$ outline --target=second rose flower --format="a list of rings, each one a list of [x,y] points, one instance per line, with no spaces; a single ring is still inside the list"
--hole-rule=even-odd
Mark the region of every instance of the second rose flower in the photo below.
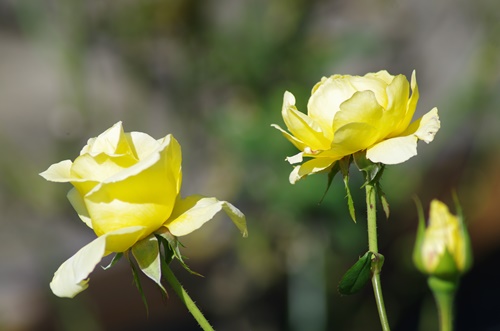
[[[402,163],[417,154],[416,149],[418,139],[430,143],[441,126],[436,107],[417,120],[411,122],[416,108],[419,95],[415,72],[413,72],[410,84],[404,75],[392,76],[386,70],[375,73],[370,73],[364,76],[334,75],[328,78],[324,77],[314,86],[307,106],[308,115],[298,111],[293,94],[287,91],[284,96],[282,115],[289,132],[273,124],[284,136],[301,151],[297,154],[286,159],[292,164],[302,163],[304,156],[313,159],[295,167],[289,177],[292,184],[310,174],[327,171],[332,167],[334,163],[344,157],[366,149],[366,157],[374,163],[393,164]]]

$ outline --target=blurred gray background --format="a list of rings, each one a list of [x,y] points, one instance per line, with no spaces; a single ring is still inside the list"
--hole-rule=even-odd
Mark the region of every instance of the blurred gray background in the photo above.
[[[143,131],[159,139],[171,132],[183,146],[184,195],[198,193],[230,201],[246,213],[250,236],[244,240],[226,217],[220,216],[197,232],[182,239],[190,267],[206,277],[200,279],[174,266],[177,275],[217,330],[269,331],[280,330],[379,330],[378,318],[370,286],[355,296],[341,297],[335,289],[344,271],[367,250],[364,199],[361,177],[354,169],[350,180],[359,222],[355,225],[349,218],[342,181],[337,177],[323,202],[318,205],[326,186],[326,175],[315,175],[292,186],[287,182],[291,167],[283,158],[297,152],[270,124],[281,123],[281,103],[285,89],[295,94],[299,109],[305,112],[311,88],[322,77],[336,73],[362,75],[383,69],[409,77],[415,68],[421,96],[416,115],[420,116],[437,105],[442,126],[432,145],[419,144],[418,156],[400,165],[388,167],[382,182],[392,208],[389,221],[380,214],[380,250],[386,257],[382,281],[392,330],[437,330],[433,300],[424,278],[412,267],[411,257],[417,220],[412,195],[418,195],[426,208],[436,196],[451,205],[451,190],[457,191],[468,219],[475,252],[475,267],[463,280],[457,299],[457,330],[500,330],[498,268],[497,256],[500,252],[500,92],[500,2],[493,0],[460,1],[360,0],[349,1],[293,0],[229,0],[53,1],[0,0],[0,330],[14,331],[41,330],[198,330],[197,325],[172,291],[166,300],[148,279],[143,280],[150,309],[148,317],[125,259],[107,272],[97,268],[92,275],[89,289],[71,300],[54,297],[48,286],[55,269],[95,235],[81,222],[65,197],[70,185],[45,182],[38,174],[54,162],[75,158],[86,142],[121,119],[127,131]]]

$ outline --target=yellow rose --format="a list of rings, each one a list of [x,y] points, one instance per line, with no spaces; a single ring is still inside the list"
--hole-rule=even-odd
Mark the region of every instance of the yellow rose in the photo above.
[[[428,228],[425,228],[424,220],[421,218],[414,254],[414,260],[417,267],[424,273],[443,278],[453,278],[467,271],[470,267],[472,263],[472,255],[468,233],[461,217],[458,217],[450,213],[448,208],[445,204],[438,200],[433,200],[430,205],[429,220]]]
[[[412,92],[410,97],[410,84],[404,75],[392,76],[385,70],[363,76],[335,75],[328,78],[324,77],[314,86],[307,106],[308,114],[306,115],[298,111],[295,105],[295,97],[289,91],[285,92],[282,110],[283,119],[290,133],[273,124],[292,143],[301,151],[297,154],[286,159],[292,164],[301,163],[304,157],[314,158],[296,167],[289,176],[292,184],[307,175],[328,170],[337,161],[344,157],[366,149],[366,157],[374,163],[397,164],[405,161],[417,154],[416,149],[417,141],[422,140],[429,144],[441,126],[436,107],[422,117],[410,124],[415,111],[419,95],[414,71],[411,80],[411,88]]]
[[[66,160],[52,165],[40,175],[47,180],[55,182],[70,182],[74,187],[68,194],[68,198],[83,222],[95,232],[98,237],[61,265],[51,283],[51,289],[57,295],[63,297],[73,297],[88,287],[88,276],[103,257],[113,252],[125,252],[140,240],[165,227],[175,236],[183,236],[199,228],[221,210],[225,211],[245,236],[247,235],[245,216],[236,208],[227,202],[196,195],[182,199],[179,194],[182,180],[181,161],[181,147],[172,135],[157,140],[144,133],[136,132],[124,133],[121,122],[119,122],[96,138],[91,138],[74,161]]]

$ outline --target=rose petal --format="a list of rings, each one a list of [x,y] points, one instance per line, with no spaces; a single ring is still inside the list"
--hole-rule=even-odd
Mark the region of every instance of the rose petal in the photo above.
[[[404,75],[397,75],[392,82],[388,85],[386,89],[388,100],[388,104],[384,113],[384,119],[381,123],[383,126],[384,136],[391,136],[393,132],[397,130],[405,117],[407,111],[407,107],[410,90],[409,82]]]
[[[58,163],[52,165],[45,171],[39,174],[44,178],[49,181],[56,182],[69,182],[72,177],[70,173],[72,162],[71,160],[65,160]]]
[[[125,133],[125,136],[128,141],[130,146],[136,157],[140,160],[144,159],[154,152],[160,148],[161,143],[147,134],[140,132],[131,132],[129,133]]]
[[[443,254],[447,249],[457,264],[461,262],[463,268],[463,259],[457,259],[457,255],[463,255],[463,242],[460,237],[459,226],[459,220],[455,215],[451,214],[446,204],[436,199],[431,201],[429,216],[429,224],[425,231],[424,239],[421,247],[423,256],[425,257],[424,262],[427,270],[434,270],[443,258]]]
[[[385,108],[387,107],[388,101],[388,97],[386,93],[386,88],[389,83],[385,81],[384,75],[379,72],[378,73],[370,74],[363,76],[345,76],[345,78],[356,90],[361,92],[365,91],[369,91],[373,92],[378,104]],[[389,75],[390,77],[391,83],[394,77]]]
[[[77,177],[72,173],[71,169],[73,165],[72,161],[68,160],[65,160],[58,163],[52,165],[45,171],[39,174],[47,180],[55,182],[70,182],[79,190],[81,194],[85,194],[93,188],[98,183],[95,181],[88,180]]]
[[[132,155],[128,154],[124,155],[113,156],[103,153],[101,153],[96,155],[86,154],[81,155],[75,159],[71,169],[71,176],[76,179],[71,181],[91,181],[100,182],[132,166],[137,163],[137,159]]]
[[[361,92],[357,92],[348,100],[341,104],[341,111],[336,113],[333,124],[334,136],[334,140],[338,142],[337,134],[337,130],[346,125],[354,123],[365,123],[376,128],[382,126],[381,121],[383,117],[384,110],[375,97],[375,94],[371,91],[363,91]],[[379,139],[376,134],[373,139]],[[374,142],[368,143],[367,147]]]
[[[97,201],[88,200],[86,202],[92,222],[92,227],[97,235],[102,235],[124,227],[139,226],[145,226],[150,234],[160,227],[170,214],[172,209],[172,204],[169,200],[164,203],[136,202],[130,202],[109,198],[99,203],[99,197],[105,196],[106,192],[101,195],[96,195]],[[132,195],[133,188],[125,193]],[[112,190],[108,190],[107,193],[113,193]],[[123,195],[118,198],[125,199]]]
[[[366,157],[373,162],[377,163],[379,162],[385,164],[396,164],[401,163],[416,155],[417,153],[417,137],[413,135],[408,135],[410,136],[399,137],[388,139],[381,142],[367,149]]]
[[[282,113],[284,121],[288,129],[296,138],[304,143],[313,150],[324,150],[329,148],[330,141],[326,136],[331,135],[331,131],[329,134],[324,132],[323,128],[317,121],[298,111],[295,106],[295,99],[291,92],[286,91],[284,97]]]
[[[92,227],[98,236],[122,227],[133,226],[145,226],[152,232],[160,227],[166,219],[170,216],[180,189],[181,181],[181,153],[179,144],[170,134],[162,144],[161,149],[135,165],[107,179],[98,185],[84,197],[87,208],[92,220]]]
[[[386,83],[384,84],[390,85],[394,78],[394,76],[390,74],[387,70],[381,70],[375,73],[369,73],[364,76],[365,77],[375,77],[378,79],[379,79]]]
[[[275,124],[273,124],[270,126],[280,131],[284,137],[288,140],[298,149],[302,151],[306,148],[308,147],[304,142],[298,139],[284,130],[279,126]]]
[[[67,197],[73,207],[78,214],[81,219],[85,224],[91,228],[92,228],[92,223],[87,208],[83,199],[81,195],[75,187],[68,192]]]
[[[354,123],[349,123],[338,129],[335,133],[335,139],[332,148],[336,153],[343,156],[351,154],[365,149],[379,140],[379,132],[377,128],[368,123],[362,123],[352,122]]]
[[[417,105],[419,97],[419,93],[418,86],[416,80],[416,73],[417,72],[413,71],[411,79],[411,87],[412,93],[407,102],[407,106],[406,113],[402,115],[402,119],[395,129],[387,138],[390,138],[403,135],[404,136],[403,132],[407,130],[414,115]]]
[[[295,184],[297,181],[310,174],[317,173],[323,171],[332,165],[336,161],[341,158],[340,156],[338,159],[326,158],[318,158],[310,160],[301,165],[295,167],[293,171],[290,173],[289,180],[291,184]]]
[[[245,238],[247,235],[247,230],[245,216],[235,207],[231,204],[225,201],[220,201],[215,198],[210,198],[197,195],[193,195],[177,201],[175,208],[169,220],[164,224],[174,236],[184,236],[198,229],[204,224],[212,219],[219,211],[224,210],[241,232]]]
[[[180,192],[182,183],[182,154],[181,147],[177,140],[171,135],[168,135],[162,139],[158,140],[160,147],[165,145],[169,146],[165,150],[165,159],[167,164],[170,169],[170,173],[172,177],[172,179],[176,184],[176,191],[177,195]]]
[[[304,152],[300,152],[292,156],[286,158],[285,160],[289,162],[290,164],[294,164],[299,163],[303,161],[303,156]]]
[[[93,241],[82,248],[74,255],[63,263],[55,273],[50,285],[54,294],[60,297],[67,297],[71,298],[88,287],[88,277],[95,267],[106,254],[106,252],[111,250],[109,246],[116,246],[115,243],[119,237],[124,236],[130,237],[131,236],[139,237],[143,231],[143,227],[134,227],[119,230],[97,238]]]
[[[105,237],[100,237],[85,246],[69,259],[63,263],[55,273],[50,285],[52,292],[59,297],[67,297],[71,298],[88,287],[88,275],[93,271],[95,267],[100,261],[104,255],[106,243]]]
[[[143,226],[134,226],[132,227],[127,227],[116,230],[103,235],[106,239],[106,255],[112,252],[124,252],[131,248],[138,241],[143,238],[147,237],[150,233],[148,228]]]
[[[328,78],[323,77],[322,80],[313,87],[312,93],[307,106],[309,116],[314,119],[325,124],[327,126],[331,127],[335,115],[340,109],[341,103],[350,98],[357,90],[346,80],[342,79],[346,76],[335,75]]]
[[[419,98],[419,92],[418,85],[416,79],[416,73],[415,69],[412,73],[411,82],[411,87],[412,93],[408,101],[408,107],[407,113],[405,118],[408,122],[406,123],[409,123],[413,117]]]
[[[97,137],[89,139],[87,145],[82,148],[80,155],[87,154],[87,153],[93,156],[103,153],[110,155],[118,155],[131,154],[133,153],[123,130],[122,122],[120,121],[115,124]]]
[[[367,150],[367,158],[374,162],[380,162],[386,164],[397,164],[405,161],[417,154],[417,142],[419,139],[424,141],[427,143],[431,142],[440,127],[440,123],[437,108],[434,108],[421,118],[411,124],[406,131],[402,133],[404,136],[388,139],[377,144]]]
[[[436,133],[440,130],[440,122],[437,108],[433,108],[432,110],[427,113],[421,118],[411,124],[408,131],[412,132],[416,126],[417,128],[414,133],[419,139],[428,143],[432,142],[434,138]]]
[[[165,163],[171,164],[171,167],[177,174],[179,170],[182,158],[180,146],[176,139],[170,134],[164,138],[156,151],[145,158],[138,163],[110,177],[105,180],[105,183],[118,182],[140,174],[146,169],[151,167],[157,163],[164,163],[159,159],[164,158],[169,160]]]

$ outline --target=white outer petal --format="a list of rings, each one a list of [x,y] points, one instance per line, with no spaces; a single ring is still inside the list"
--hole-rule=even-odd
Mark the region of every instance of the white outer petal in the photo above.
[[[70,171],[72,164],[72,160],[64,160],[51,165],[48,169],[38,175],[42,176],[45,179],[49,181],[56,182],[69,182],[72,178]]]
[[[285,158],[287,159],[284,159],[290,163],[290,164],[294,164],[299,163],[303,161],[303,156],[304,152],[299,152],[298,154],[291,156]]]
[[[88,275],[93,271],[95,267],[101,260],[105,253],[106,243],[106,238],[103,236],[97,238],[93,241],[82,248],[74,255],[63,263],[55,273],[50,285],[52,292],[59,297],[65,297],[72,298],[77,294],[88,288]]]
[[[336,161],[332,161],[332,159],[324,158],[314,158],[300,165],[294,167],[292,171],[289,176],[289,180],[291,184],[294,184],[302,178],[308,175],[316,173],[323,171],[332,165]]]
[[[128,235],[136,233],[140,234],[144,227],[130,227],[111,232],[97,238],[82,248],[75,254],[62,264],[55,273],[50,285],[52,292],[59,297],[65,297],[72,298],[84,290],[88,287],[88,275],[94,270],[96,266],[107,253],[106,251],[109,240],[122,235]]]
[[[293,170],[291,172],[289,176],[289,182],[292,184],[294,184],[302,178],[303,177],[299,175],[300,166],[295,166]]]
[[[417,154],[417,144],[418,140],[422,140],[428,143],[432,142],[436,133],[437,133],[440,128],[440,123],[437,108],[433,108],[420,119],[410,125],[409,129],[412,133],[406,136],[397,137],[385,140],[367,149],[366,157],[373,162],[387,164],[398,164],[404,162]],[[419,128],[414,128],[416,124]]]
[[[204,224],[212,219],[219,211],[223,210],[231,219],[241,232],[244,237],[248,236],[245,217],[243,213],[231,204],[225,201],[221,201],[212,197],[205,197],[198,195],[194,195],[178,200],[175,206],[170,219],[164,224],[174,236],[184,236],[198,229]]]
[[[381,142],[368,149],[367,150],[366,157],[374,163],[393,164],[398,164],[404,162],[417,154],[417,144],[418,138],[414,135],[392,138]]]

